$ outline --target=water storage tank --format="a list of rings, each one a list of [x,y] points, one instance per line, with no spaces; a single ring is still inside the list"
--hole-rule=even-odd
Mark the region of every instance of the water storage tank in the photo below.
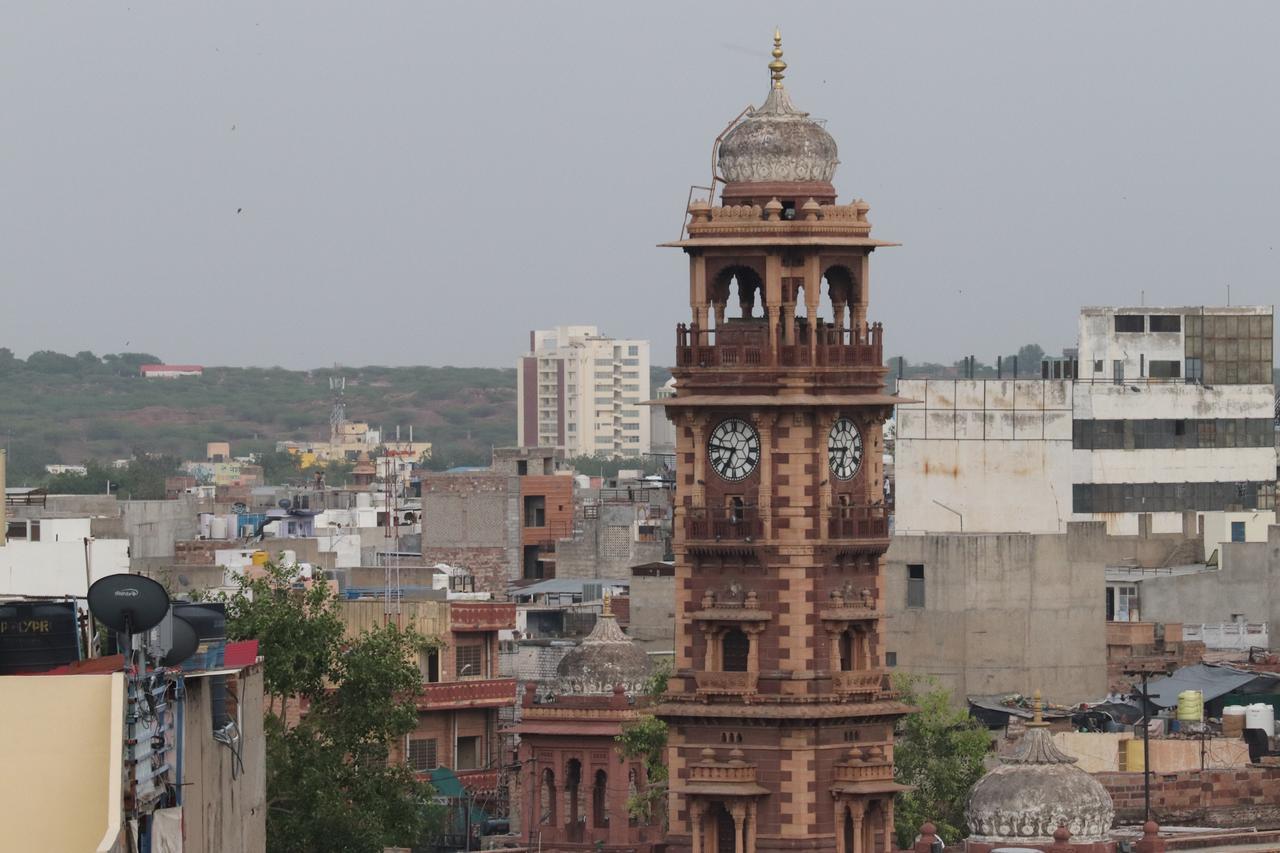
[[[13,674],[44,671],[80,659],[76,610],[73,602],[17,603],[0,605],[0,674]]]
[[[1242,737],[1245,726],[1246,707],[1237,705],[1230,705],[1223,708],[1222,725],[1223,735],[1227,737]]]
[[[270,556],[268,552],[264,550],[260,550],[253,552],[251,559],[252,565],[256,567],[261,567],[266,565],[270,560]]]
[[[209,538],[216,540],[227,540],[228,530],[225,518],[218,516],[214,516],[210,519],[209,530]]]
[[[1186,690],[1178,693],[1176,719],[1181,722],[1200,722],[1203,717],[1203,693],[1198,690]]]
[[[1256,703],[1246,706],[1245,727],[1249,729],[1260,729],[1266,732],[1268,737],[1275,737],[1275,726],[1274,709],[1270,704],[1262,703]]]
[[[173,607],[174,615],[187,621],[194,629],[199,642],[198,650],[184,665],[184,669],[217,669],[223,665],[226,640],[226,625],[225,606],[220,603],[175,603]],[[230,720],[226,705],[226,676],[210,676],[210,698],[213,729],[221,729]]]
[[[1125,751],[1125,758],[1126,762],[1125,771],[1130,773],[1137,772],[1143,772],[1145,769],[1145,759],[1143,745],[1143,741],[1139,736],[1128,740],[1122,741]]]

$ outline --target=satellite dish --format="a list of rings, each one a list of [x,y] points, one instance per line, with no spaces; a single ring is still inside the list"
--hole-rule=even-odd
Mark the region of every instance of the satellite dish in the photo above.
[[[161,659],[161,665],[167,667],[177,666],[194,654],[200,642],[193,626],[180,616],[174,615],[172,626],[172,647]]]
[[[162,585],[155,580],[139,575],[123,573],[105,576],[92,584],[87,593],[88,606],[94,617],[111,629],[128,635],[146,632],[160,623],[169,610],[170,602],[168,594]]]
[[[283,498],[278,501],[278,506],[282,509],[288,510],[292,508],[292,501],[287,498]]]

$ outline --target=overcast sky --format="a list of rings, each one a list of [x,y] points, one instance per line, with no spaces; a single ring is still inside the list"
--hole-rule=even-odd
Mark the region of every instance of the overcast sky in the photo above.
[[[1080,304],[1151,304],[1217,304],[1275,302],[1280,186],[1280,4],[1272,2],[653,2],[176,2],[19,0],[5,4],[0,41],[0,341],[23,357],[34,349],[152,352],[172,362],[300,367],[345,364],[510,365],[527,344],[529,328],[592,322],[611,335],[652,338],[654,363],[671,363],[674,323],[687,319],[687,265],[680,251],[653,247],[678,235],[689,186],[708,182],[711,141],[744,106],[764,99],[773,25],[782,25],[789,90],[798,106],[825,120],[841,149],[835,183],[842,199],[866,198],[876,236],[904,243],[873,257],[870,316],[886,323],[886,352],[939,361],[973,353],[986,361],[1033,340],[1052,352],[1073,343]]]

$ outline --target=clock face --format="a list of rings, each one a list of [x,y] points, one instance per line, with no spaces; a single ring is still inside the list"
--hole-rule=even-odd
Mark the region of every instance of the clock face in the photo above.
[[[852,479],[859,470],[863,457],[863,439],[857,426],[848,418],[839,418],[834,422],[829,435],[828,446],[830,471],[834,477],[843,480]]]
[[[753,472],[758,464],[761,456],[759,435],[753,426],[741,419],[731,418],[719,423],[712,432],[708,444],[708,454],[712,467],[722,478],[732,481],[743,480]]]

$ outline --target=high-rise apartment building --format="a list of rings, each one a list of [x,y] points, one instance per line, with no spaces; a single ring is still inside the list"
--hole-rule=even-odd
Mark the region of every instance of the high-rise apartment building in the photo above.
[[[597,327],[575,325],[530,332],[530,352],[518,362],[518,441],[522,447],[562,447],[566,456],[636,456],[650,452],[650,420],[648,410],[642,404],[650,398],[648,340],[616,339],[601,335]]]

